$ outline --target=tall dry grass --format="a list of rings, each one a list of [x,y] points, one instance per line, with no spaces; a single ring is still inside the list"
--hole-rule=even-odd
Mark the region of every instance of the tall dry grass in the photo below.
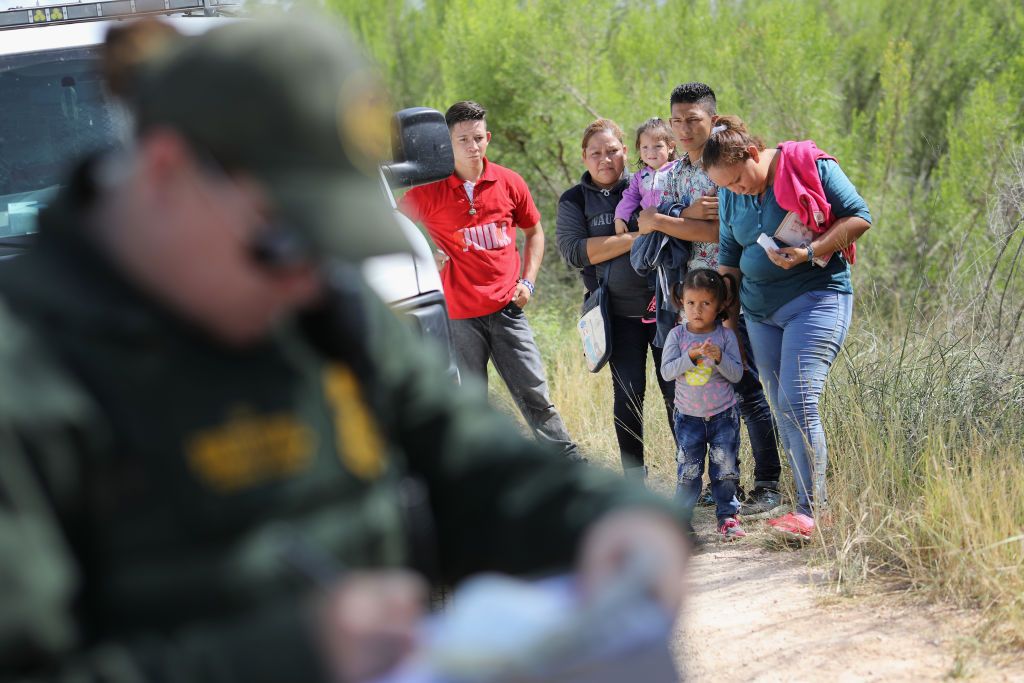
[[[528,312],[544,362],[553,401],[572,435],[592,463],[620,471],[619,452],[614,429],[612,392],[614,379],[608,366],[596,374],[589,373],[584,365],[580,343],[575,331],[576,307],[563,299],[541,300],[537,308]],[[644,418],[645,461],[648,468],[648,480],[653,489],[670,492],[675,484],[675,448],[671,428],[667,421],[652,362],[649,358]],[[510,413],[517,414],[516,408],[500,380],[492,370],[489,382],[492,401]]]
[[[842,358],[832,374],[823,409],[829,443],[830,512],[834,523],[823,532],[821,551],[833,567],[839,588],[872,576],[902,577],[911,587],[939,599],[983,609],[999,638],[1024,645],[1024,354],[1013,340],[977,320],[977,297],[961,297],[949,289],[950,296],[927,317],[909,315],[900,326],[896,320],[866,319],[848,339]]]
[[[831,524],[824,527],[809,561],[828,564],[838,591],[853,588],[870,579],[894,579],[930,598],[984,610],[987,634],[1014,646],[1024,645],[1024,353],[998,351],[989,335],[966,325],[950,299],[925,322],[916,316],[872,318],[869,302],[857,306],[856,321],[826,389],[821,409],[829,444],[828,507]],[[544,304],[531,315],[546,365],[553,399],[572,434],[596,464],[619,468],[612,418],[611,375],[607,368],[595,376],[586,371],[575,334],[573,308]],[[650,366],[644,434],[651,487],[668,493],[675,481],[674,447]],[[491,381],[493,399],[511,413],[516,411],[497,377]],[[744,436],[742,473],[748,485],[751,473],[749,450]],[[792,498],[791,475],[784,464],[784,484]]]
[[[925,321],[917,316],[872,317],[869,302],[857,307],[856,321],[827,387],[822,408],[829,449],[829,511],[832,523],[823,529],[813,561],[823,561],[831,568],[837,589],[845,590],[873,578],[899,579],[909,587],[935,599],[984,610],[987,634],[1014,646],[1024,645],[1024,355],[1012,343],[1008,351],[995,342],[993,333],[972,327],[969,317],[958,313],[952,297]],[[533,316],[555,402],[569,429],[594,463],[619,468],[612,418],[611,375],[607,368],[595,376],[586,371],[575,334],[573,309],[543,305]],[[644,435],[652,487],[671,492],[675,477],[674,448],[650,366]],[[492,381],[492,396],[510,412],[515,412],[500,381]],[[744,438],[743,475],[749,484],[751,458]],[[792,481],[785,465],[783,479]]]
[[[813,558],[829,565],[840,591],[874,577],[896,578],[912,589],[935,599],[980,609],[987,616],[984,636],[1016,648],[1024,647],[1024,342],[1020,338],[1024,331],[1024,150],[1008,155],[1007,172],[994,188],[987,215],[988,241],[966,243],[941,280],[921,280],[914,292],[879,290],[870,265],[854,267],[856,298],[852,329],[829,379],[821,404],[829,449],[829,525],[823,525]],[[595,463],[619,468],[612,418],[611,375],[607,368],[595,376],[586,372],[574,327],[579,284],[550,274],[529,314],[545,361],[554,401],[570,430]],[[674,447],[650,367],[644,433],[651,484],[669,492],[675,480]],[[500,382],[492,381],[494,399],[514,412]],[[749,484],[750,456],[744,437],[741,472]],[[792,499],[792,479],[784,463],[783,480]]]

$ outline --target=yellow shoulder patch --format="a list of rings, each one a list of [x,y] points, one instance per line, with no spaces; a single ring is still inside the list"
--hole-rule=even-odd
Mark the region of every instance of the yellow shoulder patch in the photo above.
[[[386,468],[384,442],[377,424],[364,399],[356,377],[346,365],[336,364],[329,367],[325,376],[325,394],[334,411],[334,420],[338,454],[346,468],[361,479],[372,479],[378,477]]]

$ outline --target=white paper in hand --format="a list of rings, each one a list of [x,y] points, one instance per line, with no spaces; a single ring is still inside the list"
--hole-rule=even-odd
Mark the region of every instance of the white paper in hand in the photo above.
[[[773,238],[764,233],[761,233],[756,240],[759,245],[768,253],[777,252],[779,248]]]
[[[801,222],[799,217],[795,212],[789,211],[774,234],[775,241],[791,247],[805,247],[813,241],[815,233]],[[824,268],[831,258],[831,254],[826,257],[815,257],[814,262],[818,267]],[[820,212],[815,212],[815,217],[820,221],[822,217]]]

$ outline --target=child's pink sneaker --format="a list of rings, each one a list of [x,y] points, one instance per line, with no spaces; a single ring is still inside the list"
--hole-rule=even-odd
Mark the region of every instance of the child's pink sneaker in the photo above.
[[[732,516],[725,519],[720,522],[718,527],[718,531],[721,536],[721,540],[726,543],[747,536],[736,516]]]
[[[784,515],[767,521],[773,532],[788,539],[798,540],[802,542],[807,541],[811,538],[815,528],[815,522],[813,518],[805,514],[792,512]]]

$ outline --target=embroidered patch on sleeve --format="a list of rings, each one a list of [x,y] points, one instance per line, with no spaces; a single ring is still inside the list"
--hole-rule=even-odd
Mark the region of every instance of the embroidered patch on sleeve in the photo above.
[[[315,432],[290,413],[258,414],[246,406],[234,410],[225,422],[197,433],[187,440],[184,448],[189,469],[208,487],[221,494],[227,494],[254,487],[275,480],[290,478],[310,467],[318,441]]]
[[[325,379],[325,393],[333,409],[338,453],[344,465],[355,475],[363,479],[377,478],[385,469],[384,442],[377,423],[363,397],[358,381],[350,369],[337,363],[328,369]]]

